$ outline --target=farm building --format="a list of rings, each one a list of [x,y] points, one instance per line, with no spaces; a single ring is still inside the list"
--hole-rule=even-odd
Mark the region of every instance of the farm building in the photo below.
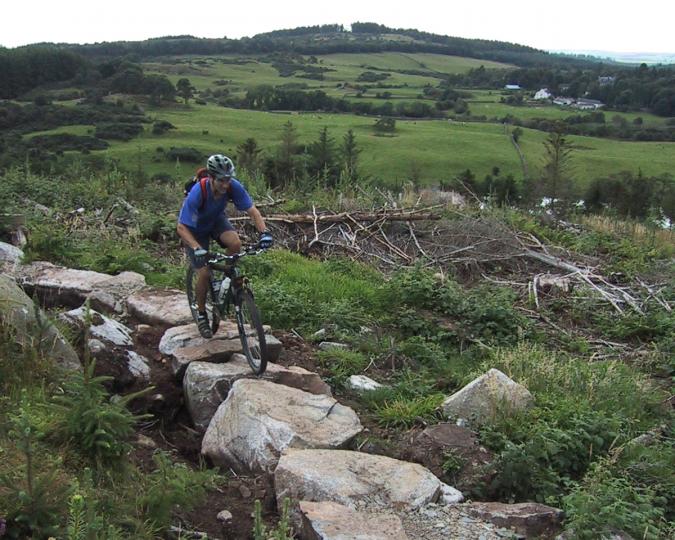
[[[579,98],[572,106],[579,109],[584,110],[598,109],[599,108],[604,107],[604,105],[601,101],[590,99],[583,98]]]
[[[506,84],[504,87],[505,90],[521,90],[521,88],[519,85],[515,84]]]
[[[574,103],[574,99],[573,98],[563,97],[556,97],[553,101],[554,104],[564,106],[568,106],[573,104]]]
[[[536,92],[533,99],[536,100],[544,100],[549,99],[553,97],[551,93],[549,92],[547,88],[543,88]]]

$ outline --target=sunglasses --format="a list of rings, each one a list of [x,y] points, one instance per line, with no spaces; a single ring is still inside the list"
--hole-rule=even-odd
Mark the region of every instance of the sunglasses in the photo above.
[[[230,181],[231,179],[231,177],[215,177],[215,180],[219,182],[225,183]]]

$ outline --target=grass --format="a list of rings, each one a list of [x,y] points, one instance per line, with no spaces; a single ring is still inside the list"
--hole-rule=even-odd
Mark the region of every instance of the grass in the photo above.
[[[187,77],[198,90],[202,90],[213,85],[214,81],[219,79],[230,81],[226,87],[236,95],[244,94],[249,87],[262,84],[279,85],[291,83],[303,83],[314,89],[322,89],[328,92],[335,87],[337,83],[346,82],[357,84],[356,80],[361,73],[372,69],[383,70],[411,70],[435,72],[442,74],[464,73],[483,64],[487,68],[505,68],[513,67],[506,64],[460,57],[424,53],[414,54],[391,52],[367,54],[334,54],[317,56],[317,66],[333,70],[324,72],[324,80],[318,81],[295,76],[281,77],[278,72],[271,64],[253,56],[248,57],[244,56],[236,57],[248,59],[250,63],[240,64],[225,63],[221,60],[230,60],[235,57],[187,57],[188,63],[174,64],[172,57],[161,63],[156,62],[143,64],[148,72],[164,74],[175,84],[179,78]],[[410,75],[391,71],[390,77],[383,81],[387,84],[405,84],[419,89],[425,84],[438,84],[438,78],[431,76]],[[345,95],[351,93],[342,90],[342,94],[330,93],[334,95]],[[183,61],[186,57],[179,57]]]
[[[284,123],[291,121],[296,128],[301,143],[308,144],[317,139],[319,131],[326,125],[330,134],[338,143],[349,129],[354,130],[360,149],[360,169],[364,175],[381,179],[385,184],[396,185],[408,180],[415,169],[423,184],[433,185],[453,177],[469,167],[479,180],[496,165],[503,173],[522,178],[522,171],[518,157],[501,125],[485,123],[452,123],[442,120],[397,120],[395,137],[377,137],[372,128],[375,119],[348,114],[309,113],[305,114],[285,114],[229,109],[212,105],[175,106],[148,110],[151,118],[170,121],[177,129],[160,136],[152,134],[149,128],[139,137],[129,142],[110,141],[111,147],[104,153],[134,170],[140,163],[143,170],[150,175],[162,172],[181,180],[192,174],[197,164],[168,162],[155,150],[159,147],[168,150],[171,146],[196,148],[205,156],[216,151],[235,156],[237,145],[252,136],[268,153],[272,153],[279,143]],[[672,171],[672,165],[675,161],[675,143],[618,141],[590,137],[570,136],[577,149],[571,159],[576,178],[582,186],[595,178],[626,170],[641,170],[646,175],[656,175]],[[543,163],[543,143],[546,133],[525,129],[520,144],[531,170],[540,169]],[[43,134],[68,132],[67,127],[40,133]],[[85,126],[77,126],[74,132],[85,133]]]

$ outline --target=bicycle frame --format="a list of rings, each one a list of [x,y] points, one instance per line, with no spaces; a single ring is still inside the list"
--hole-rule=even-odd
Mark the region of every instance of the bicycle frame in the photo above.
[[[241,274],[237,265],[238,261],[245,256],[253,255],[257,255],[265,251],[255,245],[245,248],[242,252],[231,255],[227,255],[216,252],[209,252],[207,260],[207,264],[212,271],[222,272],[224,277],[228,277],[230,280],[228,291],[222,297],[222,301],[215,303],[221,315],[225,316],[228,312],[236,291],[242,288],[248,288],[249,281],[247,277]],[[220,296],[218,291],[213,291],[213,298]],[[212,286],[210,282],[209,286]]]

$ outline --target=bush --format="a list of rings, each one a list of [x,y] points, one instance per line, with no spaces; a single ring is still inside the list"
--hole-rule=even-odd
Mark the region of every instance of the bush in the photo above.
[[[76,240],[64,230],[46,225],[39,225],[32,229],[29,239],[24,251],[25,256],[23,261],[29,262],[42,260],[64,265],[69,266],[73,264],[79,254],[79,249]]]
[[[56,409],[60,413],[53,430],[54,437],[58,440],[72,444],[78,449],[99,468],[121,462],[132,447],[127,441],[128,437],[134,433],[134,423],[142,417],[135,416],[126,408],[126,404],[140,394],[130,394],[114,402],[110,398],[102,383],[114,379],[110,377],[94,377],[95,362],[93,360],[82,372],[74,374],[63,386],[63,394],[54,397],[53,402]]]
[[[146,515],[157,527],[164,528],[169,526],[171,522],[171,513],[175,507],[179,507],[184,511],[189,511],[200,503],[206,493],[207,489],[216,487],[218,482],[218,471],[208,470],[195,471],[188,468],[185,464],[172,462],[169,455],[159,450],[152,458],[157,468],[147,476],[146,484],[147,488],[140,501]]]
[[[153,125],[152,133],[155,135],[161,135],[172,129],[176,129],[174,125],[167,121],[163,120],[158,120]]]
[[[60,518],[60,503],[65,494],[66,488],[60,480],[58,465],[48,458],[45,460],[43,450],[39,444],[42,434],[33,419],[26,392],[24,392],[18,410],[10,417],[11,427],[9,433],[10,438],[16,446],[15,451],[20,454],[25,463],[18,466],[16,470],[0,473],[0,488],[7,494],[0,506],[0,513],[5,515],[8,538],[46,538],[58,534]]]
[[[112,139],[126,141],[130,140],[143,132],[143,126],[139,123],[121,123],[96,124],[95,137],[103,139]]]
[[[66,133],[61,134],[36,136],[30,139],[29,143],[32,147],[36,147],[53,152],[77,150],[103,150],[108,148],[109,144],[105,141],[101,139],[88,136],[80,136]]]
[[[204,155],[196,149],[192,147],[171,147],[170,149],[166,154],[166,158],[170,161],[174,161],[178,160],[181,162],[200,163],[204,161]]]
[[[635,538],[654,539],[672,537],[667,533],[668,528],[664,519],[663,500],[651,487],[641,487],[621,476],[614,476],[610,463],[604,460],[595,464],[587,476],[564,499],[564,509],[567,515],[565,526],[567,530],[574,531],[575,538],[586,540],[609,536],[613,529],[627,532]]]

